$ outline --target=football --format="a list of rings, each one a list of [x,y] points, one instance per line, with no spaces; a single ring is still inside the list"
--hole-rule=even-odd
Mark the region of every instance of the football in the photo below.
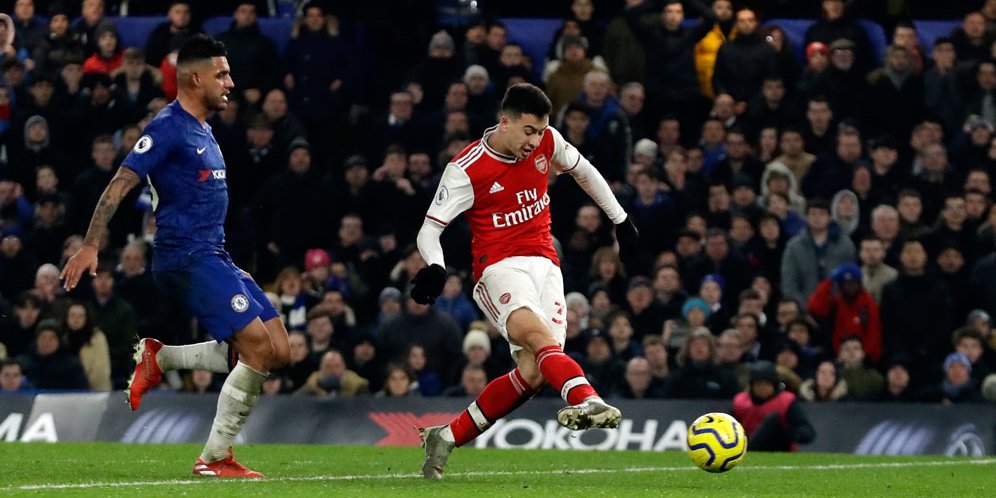
[[[747,440],[742,425],[731,416],[724,413],[708,413],[698,418],[690,425],[688,430],[687,451],[694,464],[700,468],[709,472],[718,473],[725,472],[735,467],[743,458],[746,452]]]

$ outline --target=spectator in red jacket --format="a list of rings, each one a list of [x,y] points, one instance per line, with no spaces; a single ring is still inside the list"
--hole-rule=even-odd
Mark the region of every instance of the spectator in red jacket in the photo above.
[[[882,332],[878,305],[868,291],[863,287],[861,271],[858,266],[849,263],[840,265],[831,272],[830,277],[819,284],[808,300],[808,308],[813,317],[827,324],[826,328],[831,331],[831,344],[835,355],[839,353],[841,342],[844,337],[855,335],[861,339],[867,356],[874,362],[878,362],[881,354],[882,342]]]

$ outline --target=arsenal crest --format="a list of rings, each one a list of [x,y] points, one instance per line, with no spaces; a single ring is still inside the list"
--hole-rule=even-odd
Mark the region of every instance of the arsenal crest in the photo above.
[[[534,159],[534,163],[537,170],[542,174],[546,174],[548,171],[548,162],[546,157],[541,154]]]
[[[511,294],[506,292],[499,297],[499,302],[502,304],[508,304],[511,298]]]

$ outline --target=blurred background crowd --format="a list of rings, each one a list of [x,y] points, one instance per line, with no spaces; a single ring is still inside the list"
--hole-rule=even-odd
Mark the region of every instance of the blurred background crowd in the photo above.
[[[550,178],[552,224],[567,290],[568,353],[575,356],[602,395],[626,398],[729,398],[746,387],[751,363],[770,359],[787,389],[810,401],[868,400],[958,403],[996,399],[993,316],[996,311],[996,209],[992,182],[996,169],[996,1],[686,1],[626,0],[492,1],[300,2],[79,1],[6,0],[0,18],[0,390],[122,389],[131,371],[133,341],[146,335],[177,345],[207,338],[176,300],[158,289],[150,270],[155,229],[150,190],[135,191],[121,206],[102,245],[98,274],[66,295],[58,279],[62,264],[80,245],[98,197],[151,118],[176,95],[175,50],[185,38],[219,22],[236,86],[229,108],[209,120],[228,167],[227,245],[236,263],[260,281],[290,329],[291,364],[268,379],[265,392],[323,396],[472,396],[512,366],[507,345],[470,301],[470,236],[461,219],[443,234],[450,278],[435,306],[420,306],[406,296],[410,280],[424,263],[413,243],[444,166],[491,124],[506,85],[527,80],[545,88],[556,108],[550,122],[601,171],[641,232],[640,255],[624,264],[613,249],[612,225],[568,176]],[[207,393],[221,385],[211,372],[172,374],[162,388]]]

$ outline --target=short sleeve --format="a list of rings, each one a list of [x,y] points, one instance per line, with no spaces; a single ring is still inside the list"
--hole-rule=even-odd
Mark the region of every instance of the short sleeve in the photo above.
[[[450,163],[444,171],[435,195],[426,215],[426,219],[444,227],[460,214],[470,208],[474,201],[474,190],[469,177],[465,171],[454,163]]]
[[[161,119],[155,119],[147,125],[131,152],[127,155],[122,164],[135,172],[141,177],[145,177],[154,169],[166,160],[172,147],[175,132],[170,130],[167,120]]]
[[[558,167],[558,172],[567,172],[577,167],[582,157],[578,150],[564,139],[560,132],[551,126],[546,132],[551,133],[554,142],[553,161]]]

